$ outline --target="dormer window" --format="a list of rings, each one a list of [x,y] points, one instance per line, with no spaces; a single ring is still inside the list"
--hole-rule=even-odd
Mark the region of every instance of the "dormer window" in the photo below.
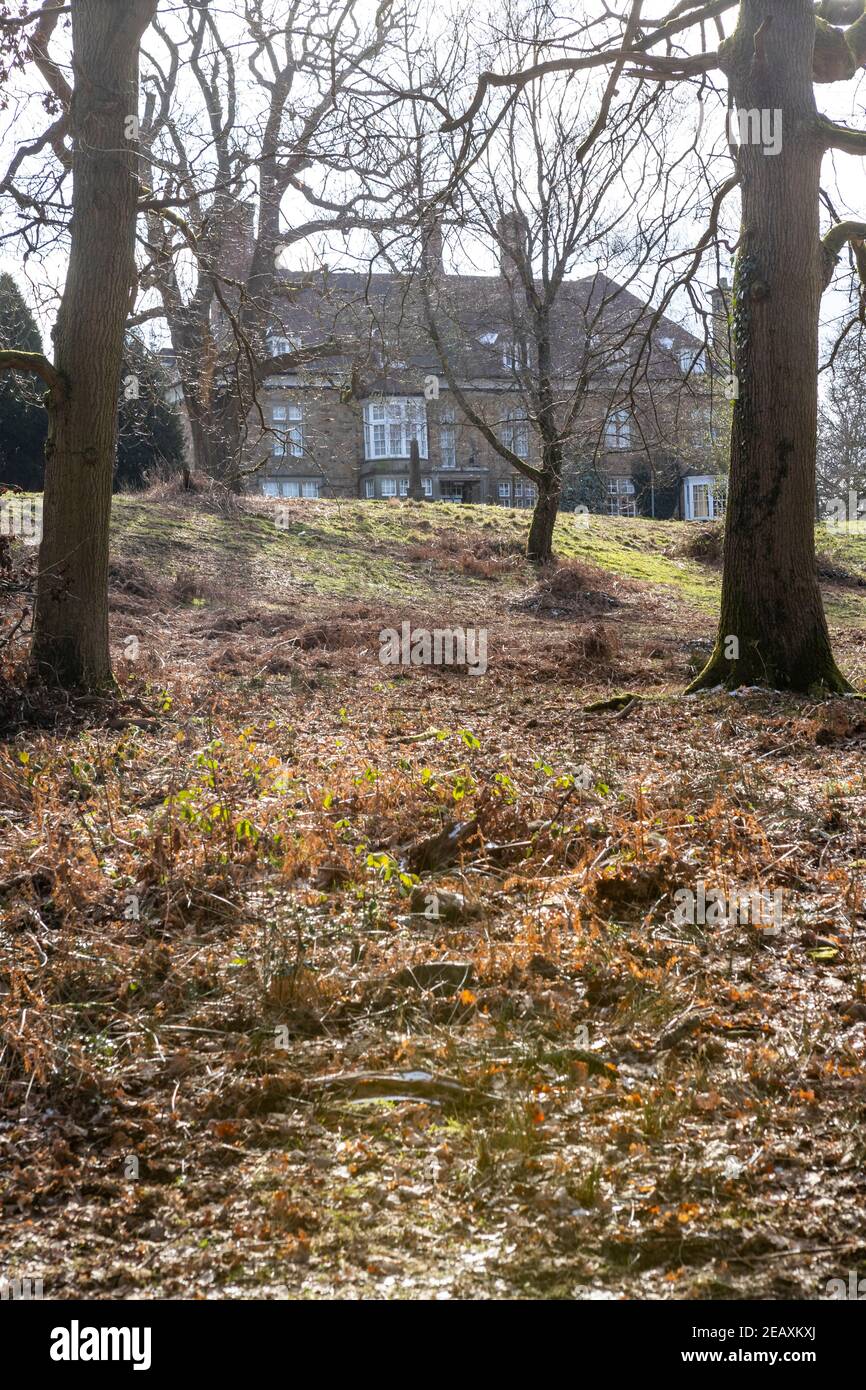
[[[267,340],[267,346],[270,356],[275,357],[289,354],[294,351],[294,346],[290,340],[286,337],[278,334],[271,334]]]
[[[699,374],[705,373],[705,358],[702,349],[682,348],[677,352],[680,368],[685,374],[692,372]]]

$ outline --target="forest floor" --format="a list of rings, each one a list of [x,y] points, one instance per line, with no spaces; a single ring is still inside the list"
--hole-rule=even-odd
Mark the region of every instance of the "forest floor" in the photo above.
[[[114,502],[111,622],[118,696],[63,704],[20,686],[26,621],[0,657],[0,1166],[0,1276],[42,1278],[46,1298],[826,1298],[827,1280],[866,1271],[866,704],[746,691],[685,697],[681,691],[710,648],[720,581],[715,533],[672,523],[561,517],[556,544],[562,563],[539,580],[521,560],[527,513],[416,504],[245,501],[232,510],[165,491]],[[837,660],[859,689],[866,687],[866,535],[823,535],[818,543]],[[487,630],[487,669],[381,665],[379,632],[421,627]],[[35,557],[22,546],[0,584],[0,636],[27,605]],[[758,890],[778,896],[773,926],[736,919],[730,900]],[[689,923],[677,906],[701,889],[724,892],[729,909]],[[624,691],[639,698],[588,708]]]

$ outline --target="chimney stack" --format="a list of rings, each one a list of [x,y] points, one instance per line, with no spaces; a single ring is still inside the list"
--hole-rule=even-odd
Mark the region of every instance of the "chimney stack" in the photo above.
[[[729,337],[729,320],[732,293],[726,277],[721,276],[717,287],[713,288],[710,293],[711,307],[713,356],[716,369],[724,374],[731,372],[731,363]]]
[[[227,209],[224,217],[219,272],[228,278],[242,282],[246,280],[251,268],[255,244],[255,207],[253,203],[234,200]]]
[[[441,216],[437,210],[431,207],[426,210],[421,223],[421,258],[424,269],[431,274],[437,274],[443,272],[443,249],[444,245]]]
[[[499,246],[499,255],[500,273],[505,280],[512,281],[519,273],[519,267],[527,260],[529,252],[529,225],[525,214],[514,208],[503,214],[496,224],[496,233]]]

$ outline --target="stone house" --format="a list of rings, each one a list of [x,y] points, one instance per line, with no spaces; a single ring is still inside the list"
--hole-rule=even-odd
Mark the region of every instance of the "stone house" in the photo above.
[[[424,493],[430,500],[531,507],[536,497],[535,484],[510,465],[463,414],[430,338],[417,285],[407,276],[324,269],[315,273],[283,272],[282,291],[266,347],[269,356],[319,347],[305,367],[268,376],[250,420],[251,489],[273,496],[390,498],[408,494],[410,448],[417,440]],[[698,520],[722,514],[715,462],[728,411],[719,376],[699,339],[669,317],[653,323],[651,312],[636,296],[603,274],[562,284],[553,322],[554,384],[563,401],[581,384],[581,403],[566,450],[563,504],[623,516],[648,515]],[[453,378],[480,417],[517,456],[535,463],[540,445],[530,417],[535,348],[521,321],[504,267],[489,276],[444,274],[441,265],[435,281],[435,312]]]

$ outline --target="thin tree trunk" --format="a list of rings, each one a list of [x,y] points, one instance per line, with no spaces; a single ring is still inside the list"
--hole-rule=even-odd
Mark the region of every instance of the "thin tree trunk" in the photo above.
[[[71,0],[74,90],[70,120],[73,140],[73,212],[68,273],[55,330],[55,366],[69,388],[62,397],[51,391],[43,508],[43,530],[31,657],[36,673],[64,684],[100,688],[111,683],[107,597],[111,493],[117,434],[118,398],[125,326],[135,282],[134,237],[139,186],[134,125],[138,107],[138,53],[141,36],[156,8],[156,0]]]
[[[818,685],[838,692],[849,689],[834,661],[816,572],[814,530],[819,308],[823,282],[818,210],[821,158],[812,75],[815,21],[811,0],[743,0],[738,28],[723,50],[723,62],[738,111],[781,112],[781,149],[743,142],[739,154],[742,201],[742,232],[735,273],[733,331],[738,397],[734,406],[720,625],[716,647],[708,664],[689,689],[757,684],[802,690]]]
[[[534,510],[527,543],[527,557],[534,566],[540,567],[549,563],[552,557],[554,528],[558,512],[561,492],[560,479],[545,472],[545,476],[538,486],[538,497]]]
[[[418,501],[424,501],[424,494],[420,463],[420,453],[418,441],[413,438],[410,442],[410,448],[408,472],[408,495],[411,500]]]

